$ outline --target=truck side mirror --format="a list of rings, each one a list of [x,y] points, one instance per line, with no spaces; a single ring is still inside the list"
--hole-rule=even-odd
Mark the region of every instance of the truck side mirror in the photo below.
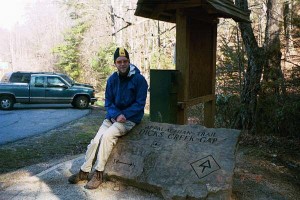
[[[68,86],[68,85],[62,83],[58,83],[58,84],[54,86],[59,87],[66,89],[70,88]]]
[[[68,86],[64,84],[65,85],[60,86],[65,89],[66,89],[70,88]]]

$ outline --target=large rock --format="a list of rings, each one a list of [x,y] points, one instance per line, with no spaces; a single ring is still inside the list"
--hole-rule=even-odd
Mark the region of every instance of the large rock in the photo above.
[[[126,136],[120,138],[111,155],[106,166],[105,172],[109,177],[122,179],[128,184],[144,189],[159,193],[166,199],[184,199],[188,198],[205,199],[230,199],[232,184],[233,172],[235,164],[235,154],[236,146],[239,134],[239,130],[225,129],[211,129],[198,125],[178,125],[151,122],[138,125]]]

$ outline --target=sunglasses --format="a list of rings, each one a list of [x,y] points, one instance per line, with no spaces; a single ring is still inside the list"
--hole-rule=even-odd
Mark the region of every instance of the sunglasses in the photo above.
[[[128,64],[129,62],[129,60],[119,60],[115,62],[117,63],[116,64],[120,65],[121,64]]]

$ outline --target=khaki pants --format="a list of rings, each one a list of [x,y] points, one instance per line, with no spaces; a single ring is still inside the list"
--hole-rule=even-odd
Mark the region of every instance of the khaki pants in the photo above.
[[[81,170],[85,172],[90,172],[93,166],[92,166],[98,146],[99,146],[95,168],[98,171],[103,171],[109,156],[110,155],[114,145],[117,143],[118,137],[124,135],[129,131],[135,126],[135,123],[127,120],[125,123],[120,123],[118,122],[112,123],[108,120],[106,118],[103,122],[96,135],[91,141],[89,145],[88,146],[85,157],[85,161],[83,165],[81,166]]]

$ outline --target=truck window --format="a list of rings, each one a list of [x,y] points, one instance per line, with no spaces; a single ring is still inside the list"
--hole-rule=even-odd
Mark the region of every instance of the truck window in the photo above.
[[[30,81],[30,76],[32,75],[28,74],[24,74],[21,81],[23,83],[29,83]]]
[[[16,72],[18,73],[13,73],[10,78],[10,82],[15,83],[29,83],[30,81],[30,74],[28,73],[20,73]]]
[[[56,77],[47,77],[47,87],[60,87],[65,85],[65,84],[60,78]]]
[[[10,82],[17,83],[21,83],[21,82],[23,75],[18,73],[14,73],[11,75]]]
[[[44,77],[33,77],[31,83],[32,86],[37,87],[44,87]]]
[[[59,75],[71,85],[75,83],[71,78],[66,75],[63,74]]]

